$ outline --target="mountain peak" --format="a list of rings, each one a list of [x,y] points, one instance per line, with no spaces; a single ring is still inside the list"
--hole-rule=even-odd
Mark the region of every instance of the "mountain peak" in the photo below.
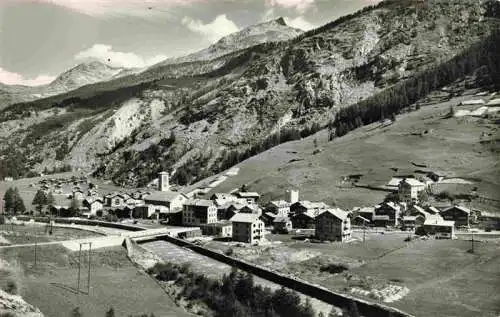
[[[279,25],[288,26],[284,18],[283,17],[280,17],[274,21]]]
[[[66,91],[97,82],[109,79],[116,75],[120,72],[124,70],[123,68],[115,67],[109,65],[103,62],[92,59],[91,60],[87,60],[73,67],[61,74],[50,84],[53,89],[60,91]]]
[[[232,52],[238,51],[256,45],[271,42],[287,41],[303,33],[303,31],[288,25],[283,17],[282,17],[257,24],[251,25],[236,32],[223,37],[211,45],[207,48],[183,57],[172,59],[168,59],[153,66],[156,67],[170,64],[205,60],[210,60]]]

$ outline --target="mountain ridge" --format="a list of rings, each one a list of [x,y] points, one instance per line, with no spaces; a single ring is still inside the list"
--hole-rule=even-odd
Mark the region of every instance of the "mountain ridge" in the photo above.
[[[0,109],[7,107],[11,104],[17,102],[30,101],[49,97],[65,93],[79,88],[85,86],[115,78],[120,77],[121,74],[126,75],[125,71],[138,71],[133,69],[111,66],[96,60],[89,60],[78,64],[70,68],[59,75],[51,82],[47,84],[38,86],[8,85],[0,83]]]
[[[266,43],[272,41],[285,41],[293,38],[303,33],[303,31],[288,26],[283,17],[261,23],[249,26],[239,31],[223,37],[208,47],[199,51],[177,58],[168,59],[152,66],[150,68],[172,64],[190,62],[201,60],[210,60],[232,52],[238,51],[256,45]]]
[[[22,110],[10,108],[0,113],[0,136],[26,143],[22,150],[30,162],[22,163],[40,171],[69,164],[74,168],[90,171],[103,178],[112,179],[119,185],[135,186],[147,183],[160,170],[171,170],[175,182],[183,183],[197,180],[238,162],[240,158],[260,151],[275,143],[276,131],[282,131],[277,143],[312,133],[326,126],[340,109],[370,97],[423,70],[437,65],[440,60],[448,60],[484,38],[498,27],[498,17],[488,17],[488,2],[435,2],[417,12],[413,6],[390,7],[386,4],[369,8],[284,42],[260,44],[212,61],[164,66],[164,70],[139,76],[152,76],[149,82],[105,93],[99,98],[79,98],[63,100],[54,109],[53,102],[47,101],[36,116],[30,115],[41,102],[28,105]],[[56,110],[60,113],[49,121],[42,118]],[[467,16],[463,19],[450,19],[449,16]],[[21,122],[25,125],[23,129],[13,128]],[[48,128],[40,135],[40,125]],[[59,140],[53,145],[50,140]]]

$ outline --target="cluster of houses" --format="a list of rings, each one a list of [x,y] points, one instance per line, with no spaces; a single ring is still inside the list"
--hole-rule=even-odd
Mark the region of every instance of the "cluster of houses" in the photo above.
[[[208,197],[201,198],[170,190],[168,173],[163,172],[159,174],[157,191],[138,191],[131,193],[110,193],[101,197],[95,187],[85,193],[75,186],[71,198],[81,201],[81,214],[89,216],[102,217],[110,214],[120,218],[136,218],[153,219],[165,224],[174,225],[199,227],[202,234],[253,244],[261,242],[264,238],[266,230],[270,228],[274,233],[287,233],[294,229],[309,230],[314,231],[314,235],[318,240],[346,241],[351,238],[352,231],[351,226],[397,227],[407,231],[423,228],[425,232],[445,238],[452,238],[456,227],[468,227],[475,220],[475,216],[468,208],[461,206],[454,206],[441,210],[429,205],[423,205],[419,200],[422,191],[429,185],[413,178],[402,178],[397,185],[398,202],[388,201],[372,207],[358,208],[348,211],[332,207],[322,202],[314,202],[299,199],[299,191],[287,189],[284,200],[271,201],[266,204],[260,204],[260,195],[255,192],[236,190],[229,193],[215,193]],[[62,215],[69,206],[56,203],[51,208],[52,213]]]
[[[427,203],[421,199],[422,192],[426,191],[430,183],[425,183],[413,178],[404,178],[399,180],[397,188],[397,202],[391,201],[386,201],[373,207],[357,208],[352,211],[354,225],[364,225],[368,224],[378,227],[396,227],[406,230],[415,230],[419,228],[425,233],[430,234],[434,234],[438,237],[443,238],[454,238],[455,228],[468,228],[477,221],[478,215],[465,206],[454,205],[439,209]]]

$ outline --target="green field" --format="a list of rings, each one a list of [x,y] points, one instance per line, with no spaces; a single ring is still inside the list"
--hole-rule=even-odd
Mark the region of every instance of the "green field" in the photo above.
[[[83,230],[59,227],[53,227],[51,235],[45,225],[39,224],[13,225],[4,224],[0,226],[0,235],[9,240],[11,244],[21,244],[38,243],[54,241],[60,241],[83,238],[101,236],[97,233],[91,232]]]
[[[296,240],[290,235],[271,235],[268,239],[275,242],[267,246],[241,248],[233,246],[234,255],[304,279],[337,291],[349,292],[352,287],[364,289],[382,289],[390,284],[408,288],[410,292],[401,299],[387,304],[418,316],[455,317],[461,316],[466,317],[488,316],[497,317],[500,312],[500,295],[497,291],[500,287],[500,240],[476,241],[474,254],[468,253],[472,242],[461,240],[414,240],[410,242],[404,241],[408,234],[400,233],[367,233],[365,243],[362,242],[362,232],[353,234],[358,240],[350,243],[315,243]],[[348,270],[337,274],[321,271],[330,264],[347,266]],[[230,245],[219,242],[210,242],[206,246],[221,250],[228,249]],[[367,295],[369,300],[375,300]]]
[[[87,295],[87,280],[88,264],[87,260],[82,261],[81,288],[83,292],[79,297],[76,293],[78,253],[71,253],[61,246],[55,245],[39,246],[37,250],[37,264],[35,268],[34,259],[34,249],[30,247],[0,250],[0,257],[12,263],[17,263],[22,273],[19,278],[20,293],[26,301],[38,307],[48,317],[67,317],[74,307],[79,306],[84,316],[96,317],[103,316],[109,308],[113,307],[117,316],[139,315],[144,313],[153,314],[158,317],[190,316],[180,308],[176,306],[171,298],[167,296],[159,285],[145,273],[137,269],[135,265],[127,259],[125,248],[111,248],[94,251],[92,255],[90,294]]]

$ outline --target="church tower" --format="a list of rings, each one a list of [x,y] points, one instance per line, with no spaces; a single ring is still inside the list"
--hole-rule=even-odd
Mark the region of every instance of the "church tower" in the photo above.
[[[158,190],[161,191],[168,191],[170,190],[169,181],[169,176],[168,172],[164,172],[164,171],[159,173],[158,182]]]

